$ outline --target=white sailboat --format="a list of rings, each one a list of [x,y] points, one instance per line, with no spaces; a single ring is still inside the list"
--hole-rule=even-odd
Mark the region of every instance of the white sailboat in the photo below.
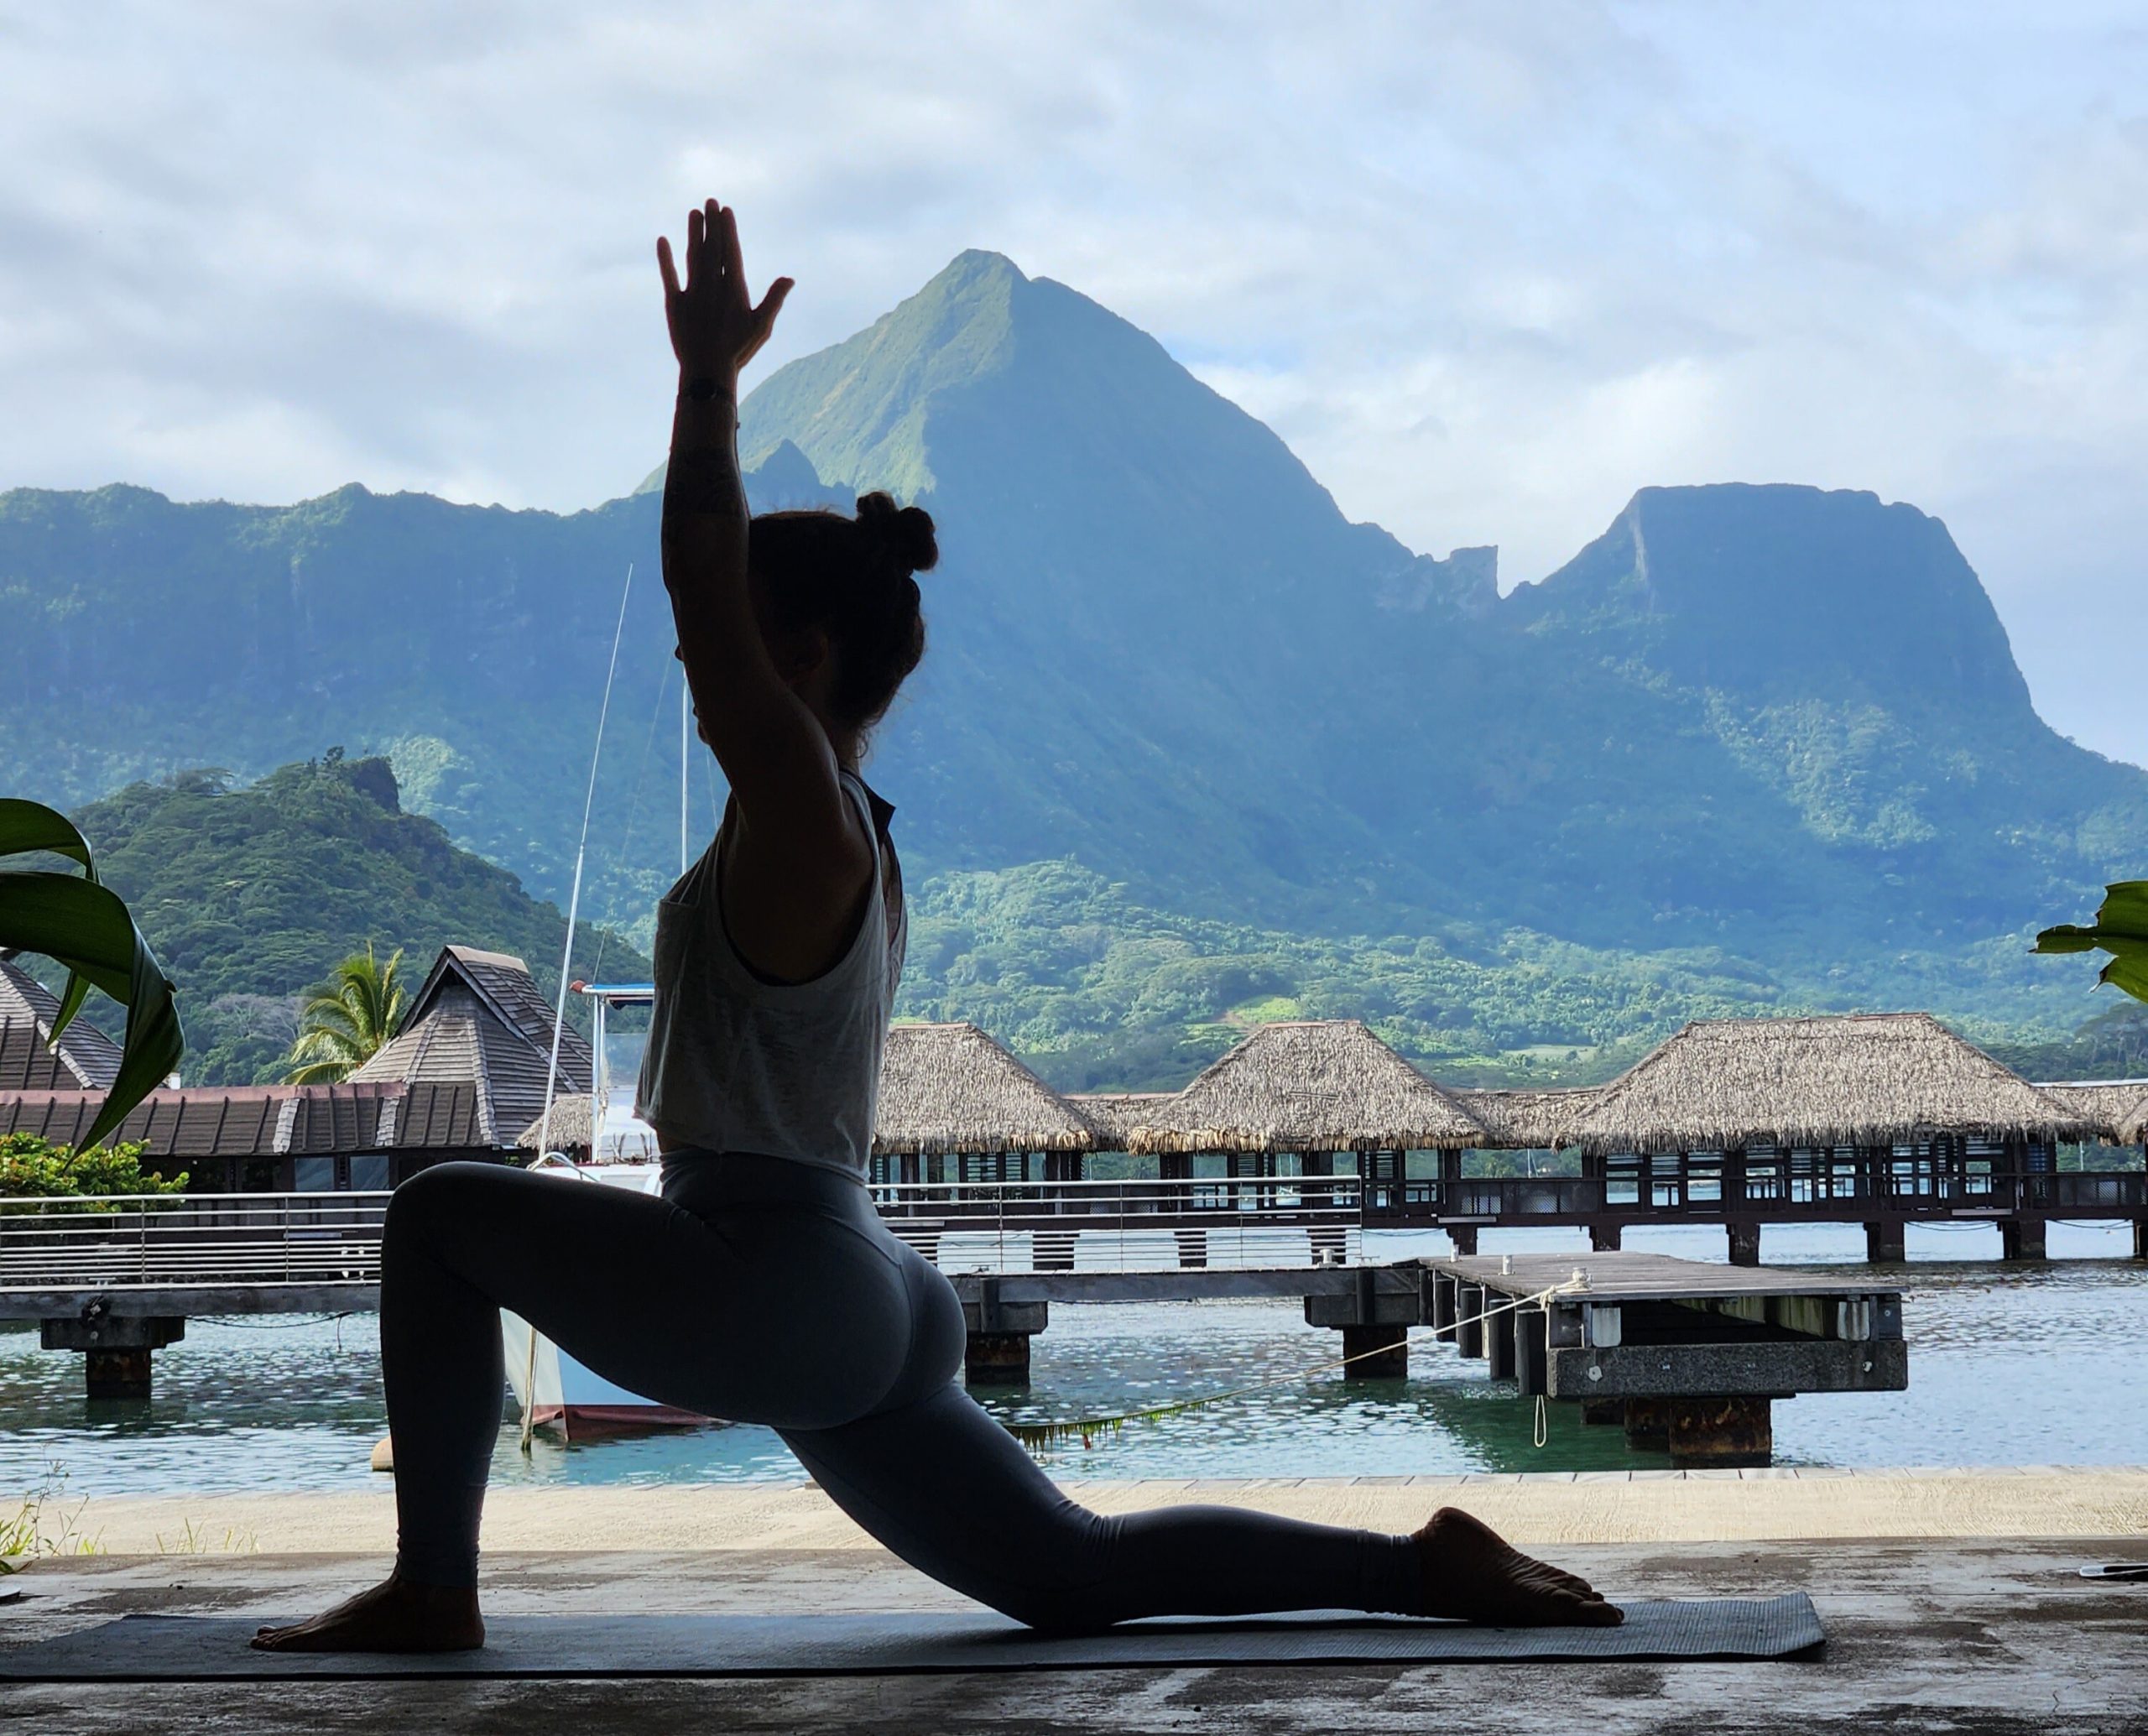
[[[545,1149],[529,1167],[558,1180],[562,1186],[619,1186],[652,1194],[660,1191],[659,1142],[654,1130],[633,1115],[632,1106],[645,1035],[612,1031],[610,1014],[618,1009],[653,1005],[653,984],[568,984],[565,959],[557,1016],[562,1019],[569,988],[589,998],[594,1018],[594,1071],[589,1113],[590,1147],[587,1161],[577,1164],[561,1151]],[[660,1403],[613,1384],[584,1365],[509,1310],[500,1311],[507,1376],[522,1414],[524,1446],[534,1428],[547,1427],[571,1438],[649,1428],[714,1426],[722,1421]],[[680,715],[680,851],[682,874],[688,863],[688,769],[691,739],[689,700],[682,682]],[[589,822],[586,803],[582,847],[578,849],[568,920],[569,959]],[[549,1118],[556,1085],[556,1046],[545,1097]]]

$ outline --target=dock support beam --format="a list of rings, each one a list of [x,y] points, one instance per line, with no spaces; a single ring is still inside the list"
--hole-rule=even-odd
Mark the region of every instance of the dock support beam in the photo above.
[[[1900,1220],[1865,1222],[1866,1262],[1869,1264],[1900,1264],[1906,1261],[1906,1227]]]
[[[2040,1261],[2046,1259],[2047,1228],[2045,1219],[2017,1218],[2001,1220],[2002,1257],[2006,1261]]]
[[[986,1279],[977,1301],[962,1303],[967,1332],[963,1374],[967,1386],[1027,1386],[1030,1378],[1030,1339],[1048,1326],[1049,1304],[1044,1301],[1003,1302],[997,1278]]]
[[[1760,1264],[1761,1226],[1758,1222],[1736,1221],[1727,1224],[1729,1264],[1735,1266],[1756,1267]]]
[[[1341,1328],[1345,1358],[1361,1358],[1352,1362],[1342,1370],[1347,1378],[1363,1379],[1406,1378],[1408,1371],[1407,1327],[1400,1324],[1378,1323],[1365,1325],[1346,1325]]]
[[[1179,1268],[1182,1269],[1205,1269],[1207,1265],[1207,1233],[1202,1229],[1181,1230],[1174,1231]]]
[[[1458,1257],[1474,1257],[1478,1250],[1478,1227],[1473,1224],[1443,1226],[1452,1243],[1455,1254]]]
[[[2148,1217],[2134,1220],[2133,1227],[2134,1258],[2137,1259],[2148,1259]]]
[[[40,1321],[40,1342],[43,1348],[80,1351],[85,1353],[86,1395],[91,1400],[147,1400],[151,1395],[152,1353],[184,1338],[185,1318],[164,1316],[112,1316],[102,1302],[92,1302],[80,1316]]]
[[[1590,1244],[1592,1251],[1599,1253],[1620,1251],[1622,1243],[1622,1225],[1614,1222],[1606,1224],[1593,1223],[1589,1226]]]

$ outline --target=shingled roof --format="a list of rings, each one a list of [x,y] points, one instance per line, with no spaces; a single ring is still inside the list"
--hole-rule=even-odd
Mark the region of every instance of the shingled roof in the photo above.
[[[388,1150],[466,1150],[484,1144],[477,1135],[476,1091],[467,1083],[443,1085],[374,1082],[329,1085],[191,1087],[154,1092],[129,1115],[114,1136],[117,1140],[143,1142],[154,1155],[175,1158],[308,1155]],[[61,1144],[78,1147],[106,1099],[103,1091],[59,1090],[0,1095],[0,1133],[29,1133]]]
[[[873,1150],[879,1155],[1086,1151],[1096,1146],[1096,1131],[1080,1111],[1050,1088],[1014,1055],[972,1024],[899,1024],[890,1028],[882,1071]]]
[[[2078,1138],[2091,1132],[2083,1114],[2044,1093],[1925,1013],[1702,1021],[1690,1024],[1605,1087],[1567,1129],[1564,1141],[1595,1153],[1729,1150],[1765,1144],[1787,1146],[1884,1145],[1938,1132],[2019,1138]]]
[[[1194,1079],[1182,1092],[1160,1102],[1150,1120],[1126,1128],[1129,1150],[1190,1153],[1461,1149],[1485,1145],[1490,1136],[1475,1117],[1357,1020],[1282,1021],[1263,1025]]]
[[[71,1021],[56,1048],[47,1045],[59,1005],[58,998],[7,956],[0,955],[0,1091],[105,1090],[117,1076],[121,1058],[120,1046],[81,1017]]]
[[[504,1147],[542,1113],[553,1030],[553,1015],[522,959],[452,945],[444,948],[413,1001],[397,1035],[349,1077],[355,1082],[470,1082],[477,1091],[482,1144]],[[593,1056],[587,1040],[570,1025],[560,1033],[557,1092],[588,1092],[593,1087]]]

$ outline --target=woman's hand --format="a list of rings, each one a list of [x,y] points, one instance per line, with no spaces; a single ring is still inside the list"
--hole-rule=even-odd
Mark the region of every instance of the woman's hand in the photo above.
[[[670,336],[685,379],[709,378],[727,387],[764,344],[793,283],[786,277],[772,283],[759,306],[753,305],[747,290],[734,212],[712,198],[688,215],[685,284],[681,284],[668,238],[660,237],[657,248]]]

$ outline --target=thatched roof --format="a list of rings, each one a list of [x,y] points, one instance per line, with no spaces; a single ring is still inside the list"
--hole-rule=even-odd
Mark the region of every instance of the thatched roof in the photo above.
[[[1483,1145],[1489,1136],[1474,1117],[1356,1020],[1280,1022],[1263,1025],[1197,1077],[1183,1092],[1159,1102],[1150,1122],[1127,1129],[1129,1150],[1145,1153],[1245,1152],[1451,1149]]]
[[[1125,1151],[1133,1129],[1155,1122],[1162,1108],[1177,1097],[1177,1092],[1069,1093],[1064,1099],[1081,1113],[1095,1130],[1097,1150]]]
[[[1790,1146],[1883,1145],[1937,1131],[2006,1137],[2076,1138],[2088,1131],[2083,1118],[1923,1013],[1890,1014],[1692,1022],[1601,1091],[1568,1129],[1567,1141],[1597,1153],[1727,1150],[1768,1144]]]
[[[1096,1133],[1087,1118],[994,1040],[972,1024],[898,1024],[890,1027],[881,1077],[873,1146],[876,1154],[984,1154],[1080,1151],[1095,1149]]]
[[[587,1150],[592,1143],[592,1097],[586,1092],[557,1096],[552,1103],[549,1129],[542,1113],[519,1134],[514,1143],[518,1149],[529,1151]]]
[[[2065,1110],[2088,1123],[2091,1136],[2114,1143],[2129,1144],[2141,1142],[2148,1119],[2148,1081],[2046,1084],[2037,1087],[2046,1096],[2057,1101]]]
[[[1450,1094],[1487,1129],[1489,1149],[1522,1150],[1556,1149],[1566,1142],[1576,1118],[1593,1103],[1598,1093],[1596,1087],[1553,1089],[1452,1089]]]

